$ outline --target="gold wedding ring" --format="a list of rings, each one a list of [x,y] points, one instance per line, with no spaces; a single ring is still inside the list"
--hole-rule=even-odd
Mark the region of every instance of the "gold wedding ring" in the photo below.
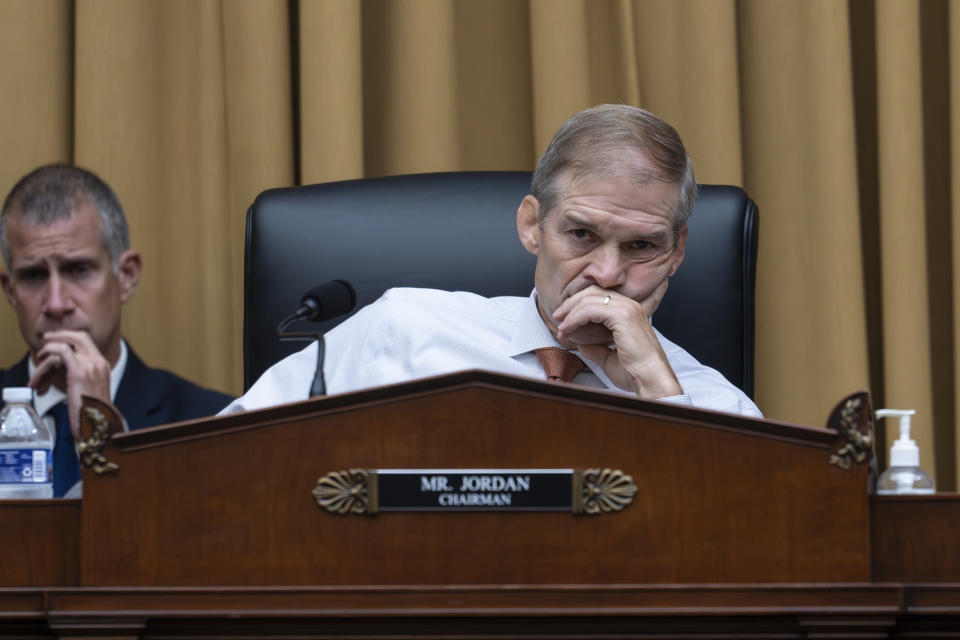
[[[611,297],[610,295],[606,295],[603,300],[602,303],[605,305],[609,304]]]

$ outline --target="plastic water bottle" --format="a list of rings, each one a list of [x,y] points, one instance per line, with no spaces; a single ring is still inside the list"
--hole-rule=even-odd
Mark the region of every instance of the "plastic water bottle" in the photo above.
[[[52,439],[50,431],[32,406],[33,390],[25,387],[9,387],[3,389],[2,397],[6,404],[0,412],[0,499],[52,498]]]

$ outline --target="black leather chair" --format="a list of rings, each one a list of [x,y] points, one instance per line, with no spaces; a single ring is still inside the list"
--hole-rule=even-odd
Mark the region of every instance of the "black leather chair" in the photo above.
[[[527,296],[532,289],[535,260],[519,243],[515,222],[517,205],[529,191],[529,172],[463,172],[393,176],[269,190],[259,195],[247,213],[244,293],[244,388],[248,389],[267,367],[305,345],[277,340],[276,325],[298,307],[302,295],[313,286],[335,279],[345,279],[357,289],[357,309],[375,300],[389,287],[408,286],[470,291],[486,296],[508,295]],[[757,206],[738,187],[701,185],[689,227],[686,256],[654,318],[654,326],[705,364],[714,367],[752,398],[754,381],[754,301],[757,242]],[[343,317],[314,326],[324,332],[342,321]]]

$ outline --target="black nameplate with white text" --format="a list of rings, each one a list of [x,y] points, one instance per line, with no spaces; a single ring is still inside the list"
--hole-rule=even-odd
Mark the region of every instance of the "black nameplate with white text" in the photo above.
[[[377,474],[378,511],[571,511],[573,504],[573,469],[537,469],[378,469]]]
[[[319,507],[333,514],[361,514],[374,515],[383,512],[438,511],[568,511],[577,515],[595,515],[621,511],[632,503],[638,489],[631,476],[618,469],[603,467],[567,469],[379,469],[355,467],[330,471],[320,477],[311,492]]]

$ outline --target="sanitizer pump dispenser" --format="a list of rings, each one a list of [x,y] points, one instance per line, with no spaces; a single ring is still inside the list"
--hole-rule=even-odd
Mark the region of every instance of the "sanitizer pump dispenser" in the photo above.
[[[914,410],[879,409],[875,412],[876,418],[899,417],[899,439],[894,442],[890,451],[889,468],[881,474],[877,482],[877,494],[884,495],[934,494],[934,483],[931,477],[919,468],[919,451],[915,441],[910,438],[911,416],[915,414]]]

